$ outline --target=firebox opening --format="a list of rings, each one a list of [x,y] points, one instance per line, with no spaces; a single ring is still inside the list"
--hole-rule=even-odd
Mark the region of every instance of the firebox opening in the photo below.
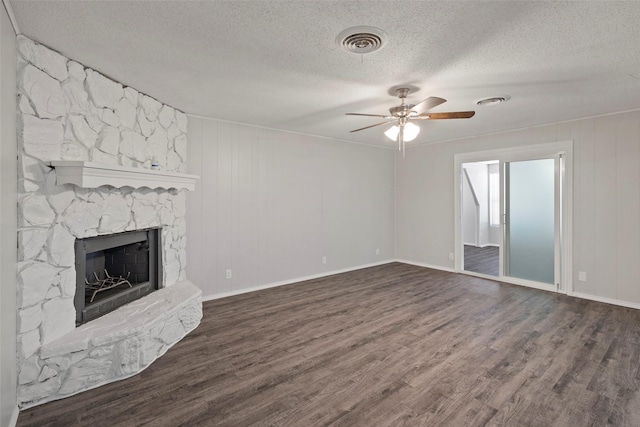
[[[161,270],[160,249],[160,229],[156,228],[76,240],[76,324],[80,325],[152,292],[160,287]]]

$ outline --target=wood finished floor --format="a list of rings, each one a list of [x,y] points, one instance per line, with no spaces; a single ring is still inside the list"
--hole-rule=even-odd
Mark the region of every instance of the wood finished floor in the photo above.
[[[475,272],[495,276],[499,276],[499,248],[494,246],[478,247],[470,245],[464,245],[464,271]]]
[[[640,425],[640,311],[603,304],[477,278],[396,263],[204,303],[203,323],[146,370],[132,378],[21,412],[18,426],[366,426],[636,426]]]

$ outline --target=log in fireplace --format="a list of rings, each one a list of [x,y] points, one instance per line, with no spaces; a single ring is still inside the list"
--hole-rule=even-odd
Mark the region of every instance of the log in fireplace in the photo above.
[[[76,292],[74,301],[76,310],[76,326],[86,323],[132,301],[142,297],[160,288],[162,280],[161,243],[161,228],[151,228],[142,230],[99,236],[76,240],[75,245],[76,269]]]

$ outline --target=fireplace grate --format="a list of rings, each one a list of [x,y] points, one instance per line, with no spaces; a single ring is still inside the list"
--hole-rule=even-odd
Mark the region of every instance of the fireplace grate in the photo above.
[[[130,288],[134,286],[129,282],[130,272],[127,273],[127,277],[118,276],[118,277],[111,276],[105,268],[104,272],[106,277],[105,279],[99,279],[98,275],[94,272],[93,274],[96,280],[95,282],[90,282],[85,278],[85,292],[89,293],[93,292],[90,299],[90,302],[93,303],[96,295],[100,292],[108,290],[126,284]]]

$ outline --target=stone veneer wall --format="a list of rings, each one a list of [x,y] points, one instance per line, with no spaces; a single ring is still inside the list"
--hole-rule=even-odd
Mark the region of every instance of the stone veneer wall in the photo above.
[[[155,159],[163,170],[186,172],[187,118],[183,113],[133,89],[122,85],[23,36],[18,36],[18,169],[19,173],[18,242],[18,344],[19,404],[24,407],[43,400],[51,400],[51,395],[69,395],[98,384],[131,368],[113,362],[114,354],[128,354],[111,342],[108,348],[94,348],[90,345],[67,355],[44,358],[42,352],[43,347],[75,330],[74,295],[75,291],[74,240],[79,238],[158,226],[162,227],[164,287],[185,279],[186,255],[185,191],[102,187],[95,189],[85,189],[70,185],[56,185],[54,170],[46,165],[52,160],[85,160],[99,163],[145,168]],[[195,327],[192,317],[184,326],[185,332]],[[76,378],[69,379],[74,369]]]

